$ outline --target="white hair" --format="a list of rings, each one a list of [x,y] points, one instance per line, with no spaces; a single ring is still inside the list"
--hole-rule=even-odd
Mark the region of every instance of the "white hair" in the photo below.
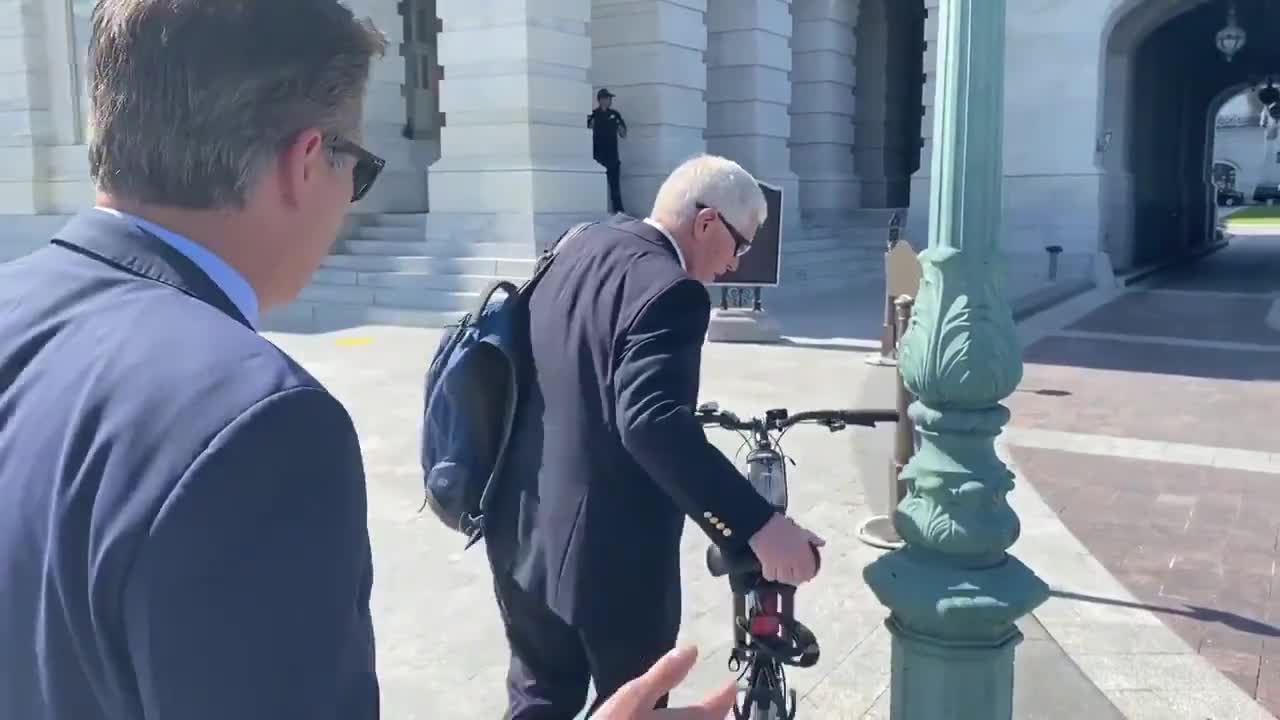
[[[698,213],[698,203],[714,209],[723,215],[727,222],[746,233],[764,224],[768,212],[765,198],[754,177],[734,161],[715,155],[701,154],[688,159],[673,171],[658,190],[650,217],[668,228],[676,228],[691,220]]]

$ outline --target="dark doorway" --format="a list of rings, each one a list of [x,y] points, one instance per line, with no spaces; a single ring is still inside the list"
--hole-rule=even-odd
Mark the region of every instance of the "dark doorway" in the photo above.
[[[861,5],[857,29],[855,140],[855,170],[863,184],[862,206],[870,208],[904,208],[909,205],[911,176],[919,169],[922,143],[925,33],[926,8],[923,0],[867,0]]]

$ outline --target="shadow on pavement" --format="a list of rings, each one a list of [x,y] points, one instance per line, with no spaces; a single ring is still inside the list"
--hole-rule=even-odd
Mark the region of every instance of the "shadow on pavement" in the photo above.
[[[1055,597],[1085,602],[1144,610],[1156,613],[1178,615],[1199,621],[1217,623],[1243,633],[1265,637],[1280,637],[1280,628],[1265,622],[1245,617],[1233,612],[1187,604],[1181,608],[1108,598],[1054,589],[1050,594]]]

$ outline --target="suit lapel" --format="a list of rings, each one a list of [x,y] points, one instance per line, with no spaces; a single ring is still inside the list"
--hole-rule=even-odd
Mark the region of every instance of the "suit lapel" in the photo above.
[[[165,284],[213,306],[250,329],[253,327],[230,299],[207,274],[185,256],[160,239],[127,221],[97,210],[85,210],[73,217],[50,242],[56,245],[77,252],[140,277]]]

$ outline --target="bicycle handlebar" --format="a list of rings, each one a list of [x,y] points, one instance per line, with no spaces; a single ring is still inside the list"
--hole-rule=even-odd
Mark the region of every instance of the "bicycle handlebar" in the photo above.
[[[744,547],[741,552],[726,556],[717,545],[710,545],[706,553],[706,563],[709,571],[713,577],[721,577],[727,575],[740,575],[758,572],[762,569],[759,560],[749,547]],[[821,568],[821,555],[817,546],[811,545],[815,560],[815,571]]]
[[[881,422],[898,422],[899,416],[897,409],[842,409],[805,411],[791,415],[784,409],[771,410],[766,413],[764,418],[750,418],[743,420],[733,412],[717,410],[713,411],[699,410],[696,415],[703,425],[716,425],[726,429],[748,431],[760,425],[767,431],[783,430],[797,424],[812,422],[830,426],[838,424],[874,427]]]
[[[778,429],[783,429],[792,425],[805,422],[822,422],[839,421],[850,424],[868,427],[873,427],[882,422],[896,422],[900,416],[896,409],[844,409],[842,410],[821,410],[801,412],[787,417],[779,422]]]

